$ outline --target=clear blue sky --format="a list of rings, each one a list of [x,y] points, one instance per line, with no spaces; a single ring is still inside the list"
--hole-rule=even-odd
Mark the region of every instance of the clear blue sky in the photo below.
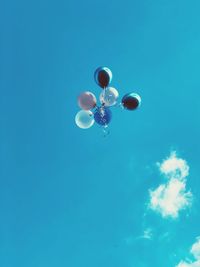
[[[190,248],[200,234],[200,181],[200,166],[199,162],[200,146],[200,74],[200,4],[199,0],[153,0],[79,1],[59,0],[11,1],[2,0],[0,6],[0,145],[0,267],[7,267],[154,267],[174,267],[181,261],[188,257]],[[79,109],[76,102],[77,95],[84,90],[92,91],[98,96],[101,90],[94,82],[93,77],[94,70],[101,65],[111,68],[113,75],[112,85],[118,89],[120,96],[131,91],[139,93],[142,98],[142,105],[139,111],[131,112],[114,109],[110,128],[111,134],[104,139],[97,125],[88,130],[81,130],[74,124],[74,116]],[[179,213],[178,218],[163,217],[161,213],[149,209],[149,189],[153,190],[165,181],[161,176],[155,162],[161,162],[169,156],[172,149],[177,152],[178,157],[185,159],[191,170],[187,178],[187,190],[191,190],[193,197],[192,205]]]

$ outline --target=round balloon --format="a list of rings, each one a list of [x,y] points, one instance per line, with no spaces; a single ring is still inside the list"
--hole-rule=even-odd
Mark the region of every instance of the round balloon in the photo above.
[[[134,110],[138,108],[141,104],[141,98],[138,94],[134,93],[130,93],[125,95],[124,96],[122,99],[122,104],[124,108],[130,110]]]
[[[89,110],[94,108],[96,106],[96,102],[97,102],[96,98],[94,94],[88,91],[81,93],[78,98],[78,103],[79,107],[85,110]]]
[[[119,95],[118,91],[114,88],[113,87],[109,87],[107,88],[101,92],[100,97],[100,102],[106,106],[112,106],[116,104],[117,102],[117,98],[118,100]]]
[[[108,125],[111,120],[112,116],[112,114],[109,108],[105,107],[101,107],[97,108],[94,114],[94,118],[95,122],[99,124],[100,125],[104,126]]]
[[[94,119],[93,114],[91,111],[82,110],[78,112],[75,117],[75,121],[78,127],[79,127],[83,129],[87,129],[91,127],[94,123]]]
[[[112,79],[112,73],[110,69],[106,67],[100,67],[95,71],[94,76],[96,82],[100,87],[105,88],[109,85]]]

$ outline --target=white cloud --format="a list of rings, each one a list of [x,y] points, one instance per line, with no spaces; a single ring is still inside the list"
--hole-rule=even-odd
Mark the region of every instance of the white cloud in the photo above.
[[[191,192],[186,192],[185,185],[186,187],[185,183],[177,179],[171,179],[167,184],[163,184],[153,191],[150,190],[150,208],[160,213],[164,217],[170,216],[174,218],[178,217],[179,213],[180,210],[184,209],[191,204],[191,199],[192,195]]]
[[[196,241],[192,246],[190,252],[193,256],[195,259],[194,261],[186,262],[187,261],[182,261],[175,267],[200,267],[200,240],[198,237]]]
[[[194,258],[198,260],[200,260],[200,239],[198,236],[196,243],[193,244],[191,248],[190,253],[193,254]]]
[[[189,167],[186,161],[182,159],[177,157],[175,152],[172,152],[169,158],[163,161],[159,166],[160,172],[166,176],[169,180],[165,183],[160,185],[154,190],[149,190],[150,196],[150,200],[149,207],[153,210],[159,213],[164,217],[168,217],[177,218],[180,211],[186,208],[191,205],[192,199],[192,194],[190,191],[186,191],[186,178],[189,174]]]
[[[189,263],[182,261],[175,267],[200,267],[200,261],[191,262]]]
[[[177,157],[176,152],[172,152],[169,158],[165,159],[161,164],[158,164],[160,168],[161,173],[165,175],[166,177],[171,178],[183,179],[189,175],[189,167],[186,161],[182,159]]]

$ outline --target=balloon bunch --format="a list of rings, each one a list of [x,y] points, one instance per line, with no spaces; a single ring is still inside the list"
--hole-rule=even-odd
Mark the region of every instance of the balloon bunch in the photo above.
[[[75,116],[75,121],[78,127],[83,129],[87,129],[91,127],[95,122],[103,127],[104,129],[107,128],[112,118],[112,113],[110,109],[111,106],[116,106],[118,101],[119,95],[118,91],[114,88],[109,86],[112,80],[112,74],[111,70],[106,67],[100,67],[94,72],[94,77],[97,84],[103,89],[99,97],[100,102],[100,106],[97,106],[97,100],[94,94],[88,91],[81,93],[78,98],[78,104],[81,109]],[[129,93],[124,95],[121,101],[120,106],[125,109],[130,110],[134,110],[138,108],[141,103],[141,99],[139,95],[135,93]]]

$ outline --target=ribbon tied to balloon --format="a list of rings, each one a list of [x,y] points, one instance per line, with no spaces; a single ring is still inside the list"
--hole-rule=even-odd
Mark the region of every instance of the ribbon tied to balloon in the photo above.
[[[92,92],[88,91],[82,92],[78,97],[78,106],[82,109],[76,114],[75,119],[76,124],[79,128],[86,129],[92,127],[96,123],[105,129],[107,128],[112,119],[112,115],[111,108],[118,106],[124,109],[132,111],[137,109],[141,104],[141,97],[137,93],[131,92],[124,95],[119,104],[118,101],[119,97],[119,93],[116,88],[110,86],[112,79],[112,73],[110,69],[106,67],[100,67],[95,70],[94,77],[96,84],[101,87],[102,91],[100,92],[99,99],[100,105],[97,105],[97,98]]]

